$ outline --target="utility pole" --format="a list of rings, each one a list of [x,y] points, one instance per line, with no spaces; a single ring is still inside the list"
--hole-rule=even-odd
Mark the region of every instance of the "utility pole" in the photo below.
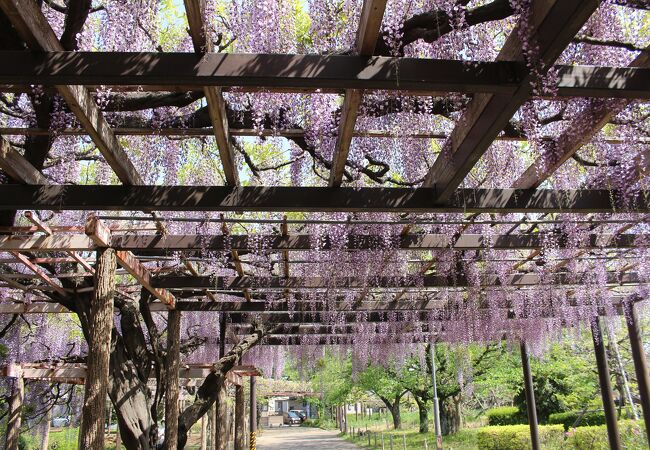
[[[436,437],[436,447],[438,450],[442,450],[442,439],[440,425],[439,403],[437,391],[436,375],[435,354],[435,345],[432,341],[430,344],[430,353],[432,374],[433,396],[434,429]]]

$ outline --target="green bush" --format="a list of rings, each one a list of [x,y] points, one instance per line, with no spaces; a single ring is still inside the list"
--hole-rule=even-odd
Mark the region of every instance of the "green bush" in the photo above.
[[[579,450],[605,450],[609,448],[606,424],[598,426],[589,426],[573,428],[567,432],[567,438],[565,448]],[[643,426],[642,421],[624,420],[618,422],[623,448],[632,449],[641,449],[648,448],[648,443]]]
[[[527,423],[527,419],[520,411],[517,407],[510,407],[506,406],[504,407],[500,407],[489,409],[486,413],[488,420],[488,425],[493,426],[514,425]]]
[[[606,423],[605,416],[603,411],[590,411],[583,414],[579,411],[570,411],[568,412],[551,414],[548,420],[548,424],[562,424],[565,430],[569,430],[570,428],[587,426],[602,425]]]
[[[511,425],[507,426],[490,426],[479,429],[477,437],[479,450],[519,450],[531,448],[530,435],[530,429],[528,425]],[[564,431],[562,425],[546,425],[539,427],[540,440],[543,448],[548,449],[557,449],[561,448],[564,440]]]

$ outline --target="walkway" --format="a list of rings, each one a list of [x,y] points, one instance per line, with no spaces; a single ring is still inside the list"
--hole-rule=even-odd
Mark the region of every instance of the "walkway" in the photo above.
[[[328,431],[317,428],[299,427],[295,426],[269,429],[265,429],[262,436],[257,440],[257,450],[285,450],[289,449],[322,450],[357,450],[360,448],[355,445],[347,442],[337,436],[337,432],[333,431]]]

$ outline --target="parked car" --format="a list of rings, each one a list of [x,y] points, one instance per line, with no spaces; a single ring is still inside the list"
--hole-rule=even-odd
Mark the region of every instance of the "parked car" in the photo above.
[[[307,418],[306,412],[303,410],[291,410],[288,412],[292,412],[299,416],[301,420],[301,423],[305,421]]]
[[[70,418],[68,417],[54,417],[51,422],[51,426],[57,428],[70,426]]]
[[[290,426],[295,424],[299,425],[303,422],[302,421],[301,417],[294,412],[292,411],[288,411],[290,412],[283,412],[283,424],[288,425]]]

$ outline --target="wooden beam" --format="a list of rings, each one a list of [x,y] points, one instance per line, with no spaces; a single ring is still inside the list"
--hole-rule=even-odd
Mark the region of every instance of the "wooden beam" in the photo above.
[[[211,136],[213,132],[211,127],[201,128],[194,128],[166,127],[160,128],[138,127],[117,127],[112,129],[116,136],[176,136],[185,138]],[[433,131],[409,132],[404,133],[387,130],[355,130],[352,137],[365,137],[383,139],[407,138],[420,139],[446,139],[450,136],[446,133]],[[51,135],[80,136],[87,135],[86,131],[80,128],[67,128],[60,130],[51,130],[42,128],[20,127],[0,127],[0,135],[11,136],[47,136]],[[247,128],[230,128],[230,136],[275,137],[299,138],[305,136],[305,130],[300,128],[282,129],[270,129],[258,130]],[[650,138],[639,136],[626,138],[614,136],[602,137],[602,142],[613,144],[622,144],[635,143],[650,144]],[[498,141],[527,142],[528,138],[522,134],[501,134],[494,139]],[[543,142],[555,141],[556,137],[545,135],[537,139]],[[0,84],[0,93],[3,88]]]
[[[611,386],[610,373],[607,358],[607,353],[604,339],[605,335],[600,317],[594,317],[591,323],[591,329],[592,337],[596,359],[601,395],[606,422],[609,444],[609,448],[613,450],[621,450],[621,439],[617,421],[616,405],[615,405]]]
[[[345,91],[337,139],[335,146],[330,172],[329,187],[339,187],[342,183],[343,176],[351,145],[359,109],[363,95],[362,90],[350,89]],[[362,56],[370,55],[374,53],[385,11],[387,0],[364,0],[357,30],[356,43],[355,47],[358,54]],[[288,264],[287,266],[287,277],[288,275]]]
[[[531,96],[532,90],[533,74],[527,74],[513,94],[506,95],[492,94],[475,96],[466,109],[424,180],[423,187],[436,187],[435,199],[440,202],[451,197],[470,171],[516,112]],[[540,70],[545,71],[556,59],[601,3],[597,0],[554,0],[543,2],[531,2],[531,17],[526,21],[532,25],[530,42],[535,42],[539,57]],[[521,61],[525,60],[517,28],[510,33],[496,60],[512,60]]]
[[[239,177],[234,153],[230,140],[226,106],[221,87],[205,86],[204,93],[208,107],[208,111],[218,148],[227,185],[239,186]],[[184,0],[190,35],[192,39],[196,53],[201,55],[214,52],[213,43],[206,26],[205,19],[205,0]]]
[[[124,184],[136,185],[143,183],[135,168],[115,137],[97,105],[86,88],[79,84],[64,84],[57,85],[57,89],[104,157],[106,161]],[[60,52],[64,50],[62,46],[41,10],[37,2],[17,0],[0,0],[0,7],[10,19],[14,27],[34,52]]]
[[[528,190],[506,189],[458,189],[452,197],[444,202],[436,202],[435,189],[427,188],[410,189],[400,188],[340,188],[336,189],[315,187],[235,187],[213,186],[141,186],[67,185],[34,186],[29,185],[0,185],[0,210],[34,209],[47,210],[119,210],[123,211],[146,210],[202,211],[347,212],[403,212],[424,213],[428,212],[493,213],[585,213],[650,212],[650,201],[645,192],[640,192],[632,199],[614,190]]]
[[[243,268],[239,255],[238,251],[235,249],[231,249],[230,253],[237,273],[240,276],[244,276],[246,275]],[[222,231],[225,244],[226,239],[230,239],[230,232],[225,222],[222,222]],[[250,289],[244,289],[243,292],[244,296],[247,301],[251,301]],[[223,214],[222,219],[223,221]]]
[[[206,86],[225,90],[236,88],[238,92],[323,93],[339,93],[348,90],[393,90],[416,96],[442,96],[450,92],[512,95],[526,78],[526,65],[520,61],[500,60],[491,62],[369,56],[329,55],[208,53],[204,54],[143,52],[44,52],[4,51],[3,55],[12,61],[11,65],[0,66],[0,90],[28,91],[29,84],[56,85],[74,83],[92,87],[111,86],[117,91],[124,91],[136,84],[141,90],[156,91],[199,91]],[[554,94],[561,97],[580,97],[646,99],[650,96],[648,85],[650,74],[646,66],[634,67],[604,67],[577,65],[554,65],[553,69],[558,75]]]
[[[399,288],[407,287],[420,289],[446,287],[464,287],[469,285],[465,278],[453,278],[437,275],[429,275],[416,279],[408,279],[401,276],[389,277],[375,277],[367,279],[352,277],[327,278],[323,277],[291,277],[287,278],[273,277],[242,277],[212,276],[196,277],[168,276],[151,279],[151,284],[155,287],[180,290],[189,289],[240,290],[245,288],[266,289],[332,289],[337,288],[360,289],[368,285],[373,287],[382,288],[392,287]],[[535,273],[530,273],[509,275],[505,281],[501,281],[497,275],[486,275],[482,277],[481,286],[526,286],[551,283],[557,285],[579,285],[592,282],[589,273],[564,273],[543,276]],[[645,278],[633,273],[626,273],[619,276],[618,272],[611,272],[607,274],[609,284],[626,284],[643,283]]]
[[[179,406],[179,376],[180,354],[180,346],[181,312],[172,310],[168,312],[167,341],[167,349],[165,369],[165,415],[164,450],[176,450],[178,438]]]
[[[69,295],[67,291],[60,285],[55,282],[41,267],[35,264],[26,256],[20,253],[16,252],[11,252],[12,255],[21,263],[33,272],[39,278],[44,282],[53,288],[55,292],[64,297],[68,297]]]
[[[150,271],[129,251],[119,250],[115,252],[118,264],[122,267],[142,285],[146,289],[157,298],[171,309],[174,309],[175,298],[171,293],[163,289],[156,288],[151,285],[151,276]],[[91,215],[86,222],[86,234],[99,248],[107,248],[111,247],[112,236],[109,228],[104,225],[102,221]]]
[[[85,267],[90,273],[94,268],[75,252],[82,251],[92,251],[99,247],[110,246],[118,250],[135,252],[141,255],[172,251],[214,250],[219,251],[236,251],[239,258],[239,251],[251,251],[257,249],[257,242],[264,242],[265,248],[286,253],[293,251],[302,251],[316,249],[325,251],[331,249],[331,241],[329,235],[319,236],[318,244],[311,235],[218,235],[112,235],[109,244],[93,242],[91,238],[78,234],[46,236],[0,236],[0,251],[31,252],[70,252],[74,259]],[[395,250],[428,250],[441,249],[464,250],[479,250],[483,249],[504,250],[539,249],[543,247],[546,238],[552,237],[557,243],[558,248],[571,248],[566,235],[544,232],[530,234],[510,234],[486,236],[477,234],[463,234],[456,238],[445,234],[416,234],[394,235],[392,240]],[[579,249],[609,249],[644,248],[650,245],[650,234],[625,234],[593,233],[586,236]],[[374,249],[386,236],[353,234],[348,236],[344,248],[351,250],[361,250]],[[287,259],[283,264],[282,276],[288,276]],[[236,270],[241,277],[245,274],[240,261],[235,264],[243,270]],[[200,275],[195,269],[189,272],[196,276]],[[432,267],[428,264],[423,270]],[[186,260],[186,266],[191,263]]]
[[[0,135],[0,168],[15,181],[19,183],[44,185],[49,183],[47,179],[26,159],[17,151]]]
[[[8,366],[0,367],[0,377],[15,376],[15,373],[20,373],[24,379],[31,379],[46,380],[62,382],[74,382],[75,384],[81,380],[82,385],[87,373],[86,364],[62,363],[53,364],[27,363],[19,365]],[[199,379],[207,377],[211,373],[213,373],[213,364],[189,364],[179,367],[178,379]],[[243,383],[241,376],[235,373],[228,372],[225,379],[230,383],[234,385]],[[150,376],[154,379],[156,375],[153,372]]]
[[[568,127],[554,142],[550,143],[546,153],[539,156],[514,183],[513,187],[522,189],[537,188],[554,173],[559,167],[576,153],[581,147],[587,143],[615,116],[627,106],[629,102],[617,99],[606,99],[602,100],[590,100],[590,105],[571,120]],[[630,67],[650,68],[650,46],[645,51],[635,58]]]

